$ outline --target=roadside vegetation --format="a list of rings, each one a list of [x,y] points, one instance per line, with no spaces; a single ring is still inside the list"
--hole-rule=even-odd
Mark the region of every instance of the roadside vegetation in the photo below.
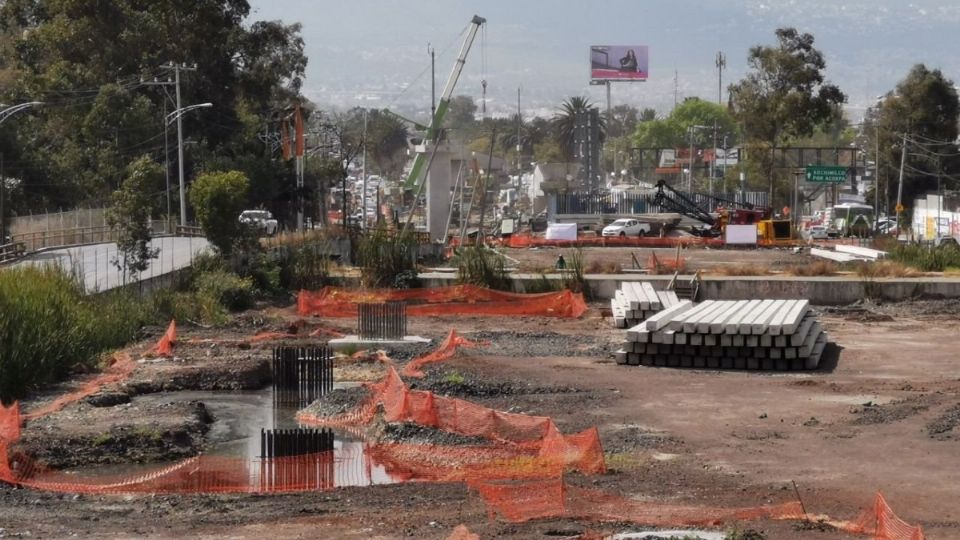
[[[51,267],[20,267],[0,271],[0,384],[0,400],[6,403],[23,396],[28,390],[42,384],[61,380],[73,370],[94,368],[102,352],[121,346],[135,338],[141,327],[152,320],[148,308],[136,298],[123,291],[87,297],[79,281],[62,269]]]
[[[504,257],[497,252],[481,246],[464,246],[457,251],[452,262],[457,268],[457,282],[461,284],[467,284],[507,291],[512,290],[512,283],[505,267]]]

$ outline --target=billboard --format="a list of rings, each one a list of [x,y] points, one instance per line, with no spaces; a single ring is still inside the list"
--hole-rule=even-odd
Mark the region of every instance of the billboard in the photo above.
[[[648,46],[591,46],[591,80],[596,81],[646,81],[648,76]]]

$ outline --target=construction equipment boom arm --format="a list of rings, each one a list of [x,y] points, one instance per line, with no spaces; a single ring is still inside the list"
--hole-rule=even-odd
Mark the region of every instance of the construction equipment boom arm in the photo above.
[[[651,199],[651,203],[673,212],[679,213],[702,222],[712,227],[717,226],[718,222],[710,213],[702,209],[693,201],[684,194],[674,189],[661,179],[657,185],[657,191]]]
[[[453,92],[465,64],[467,55],[479,29],[486,22],[484,18],[474,15],[469,29],[460,50],[459,54],[441,95],[440,101],[432,118],[424,141],[434,145],[439,142],[442,123],[448,110]],[[405,189],[412,189],[418,182],[421,175],[425,172],[424,167],[427,161],[424,153],[417,153],[409,175],[404,185]]]

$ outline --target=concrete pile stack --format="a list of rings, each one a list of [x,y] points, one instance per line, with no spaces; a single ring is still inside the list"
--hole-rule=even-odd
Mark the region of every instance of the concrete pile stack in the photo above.
[[[654,315],[629,329],[622,349],[616,352],[617,364],[680,367],[763,370],[808,370],[817,368],[827,342],[827,335],[811,309],[808,300],[745,300],[741,301],[706,301],[696,305],[683,301]]]
[[[614,297],[611,301],[611,309],[615,328],[628,328],[637,324],[662,310],[670,307],[679,303],[677,295],[672,291],[656,291],[650,282],[622,282]]]

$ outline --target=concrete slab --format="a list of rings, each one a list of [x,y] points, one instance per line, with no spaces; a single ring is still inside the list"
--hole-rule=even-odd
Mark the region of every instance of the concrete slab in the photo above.
[[[348,335],[341,338],[332,339],[328,341],[328,345],[335,350],[346,348],[357,347],[362,349],[367,348],[398,347],[396,346],[427,344],[431,343],[431,339],[425,338],[418,336],[406,336],[401,340],[363,340],[357,335]]]

